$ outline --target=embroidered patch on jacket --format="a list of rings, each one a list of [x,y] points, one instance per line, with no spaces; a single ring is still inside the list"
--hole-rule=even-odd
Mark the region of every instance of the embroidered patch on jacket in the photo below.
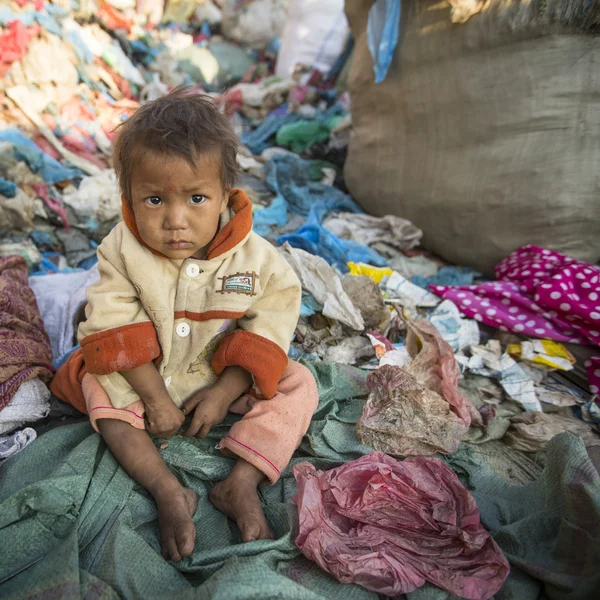
[[[248,272],[244,273],[237,273],[218,278],[221,282],[221,289],[217,290],[217,293],[234,293],[252,296],[256,295],[255,289],[256,287],[256,282],[259,278],[259,275],[254,272]]]

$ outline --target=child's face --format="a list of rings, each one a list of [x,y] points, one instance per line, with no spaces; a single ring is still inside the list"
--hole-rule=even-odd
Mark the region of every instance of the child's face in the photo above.
[[[145,150],[132,172],[131,185],[132,207],[135,215],[138,232],[148,246],[172,259],[206,258],[207,248],[217,233],[220,215],[227,209],[228,191],[223,189],[220,175],[220,154],[208,153],[201,155],[193,168],[182,158],[169,156]]]

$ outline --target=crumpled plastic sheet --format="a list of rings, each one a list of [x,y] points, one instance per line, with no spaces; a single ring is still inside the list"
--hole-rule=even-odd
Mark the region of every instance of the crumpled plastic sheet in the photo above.
[[[526,412],[510,418],[511,424],[503,440],[510,448],[525,452],[537,452],[545,449],[547,445],[553,437],[564,431],[568,431],[582,438],[586,447],[600,446],[600,436],[592,432],[589,425],[578,419],[557,414],[547,414],[540,412]]]
[[[324,259],[299,249],[294,248],[287,244],[278,250],[290,264],[298,276],[302,284],[302,288],[310,293],[323,307],[323,315],[341,322],[358,331],[364,330],[364,322],[361,314],[344,290],[340,279],[335,270],[326,263]]]
[[[460,482],[457,476],[441,461],[434,458],[418,457],[397,461],[381,452],[374,452],[329,471],[318,471],[309,463],[301,463],[293,468],[299,492],[292,498],[298,507],[300,529],[295,542],[303,554],[343,583],[355,583],[379,594],[394,596],[411,592],[429,582],[461,598],[479,600],[491,598],[501,587],[509,573],[509,565],[501,550],[481,524],[479,510],[471,494]]]
[[[375,83],[381,83],[385,78],[392,61],[399,36],[401,8],[401,0],[377,0],[369,11],[367,27],[367,43],[374,62]]]
[[[302,216],[308,216],[314,205],[321,200],[335,201],[345,199],[348,206],[346,210],[353,213],[362,212],[361,208],[348,196],[333,186],[318,182],[322,174],[322,170],[313,168],[318,162],[304,160],[298,156],[284,150],[269,157],[265,169],[265,176],[268,187],[275,193],[284,197],[291,211]]]
[[[492,378],[498,380],[508,397],[517,402],[527,411],[543,411],[535,390],[535,382],[508,353],[503,353],[499,340],[489,340],[485,346],[471,346],[470,351],[472,356],[468,359],[458,356],[458,361],[472,373]]]
[[[338,213],[329,217],[324,221],[323,226],[342,239],[350,239],[368,246],[383,243],[403,251],[410,250],[418,246],[422,237],[423,232],[409,221],[394,215],[387,215],[382,218],[364,214],[348,213]]]
[[[481,416],[468,399],[459,392],[458,385],[460,370],[451,347],[444,341],[436,328],[426,320],[407,321],[406,347],[412,359],[409,367],[384,366],[369,375],[367,382],[370,393],[357,426],[358,436],[362,443],[395,456],[430,455],[438,452],[450,454],[456,452],[461,441],[467,433],[471,424],[481,425]]]
[[[82,175],[78,169],[65,167],[53,158],[44,152],[22,132],[14,128],[8,128],[0,131],[0,142],[8,142],[12,144],[14,156],[19,160],[25,161],[30,169],[34,172],[40,174],[48,185],[52,185],[63,181],[70,180]]]

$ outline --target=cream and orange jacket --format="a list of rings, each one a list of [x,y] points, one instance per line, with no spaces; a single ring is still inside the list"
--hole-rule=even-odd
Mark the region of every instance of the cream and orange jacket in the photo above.
[[[265,398],[271,398],[288,363],[287,352],[298,320],[301,300],[301,285],[294,271],[271,244],[252,231],[252,204],[242,190],[232,190],[228,209],[222,217],[219,231],[210,246],[206,259],[172,260],[146,246],[139,235],[131,208],[123,202],[124,221],[115,227],[97,249],[100,279],[87,290],[86,321],[79,326],[78,332],[87,371],[97,376],[115,408],[124,408],[139,398],[120,372],[154,361],[174,402],[179,406],[196,391],[213,383],[227,366],[240,366],[252,374],[255,391]]]

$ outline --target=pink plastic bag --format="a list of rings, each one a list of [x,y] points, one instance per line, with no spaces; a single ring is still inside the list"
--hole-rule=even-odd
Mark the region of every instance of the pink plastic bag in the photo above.
[[[298,494],[293,498],[299,510],[299,533],[295,542],[303,554],[343,583],[355,583],[375,592],[391,596],[411,592],[428,581],[462,598],[473,600],[488,599],[500,589],[509,572],[508,562],[497,545],[480,523],[480,515],[473,498],[454,473],[440,460],[426,457],[416,457],[398,461],[381,452],[375,452],[326,472],[318,471],[309,463],[298,464],[293,470],[298,486]]]

